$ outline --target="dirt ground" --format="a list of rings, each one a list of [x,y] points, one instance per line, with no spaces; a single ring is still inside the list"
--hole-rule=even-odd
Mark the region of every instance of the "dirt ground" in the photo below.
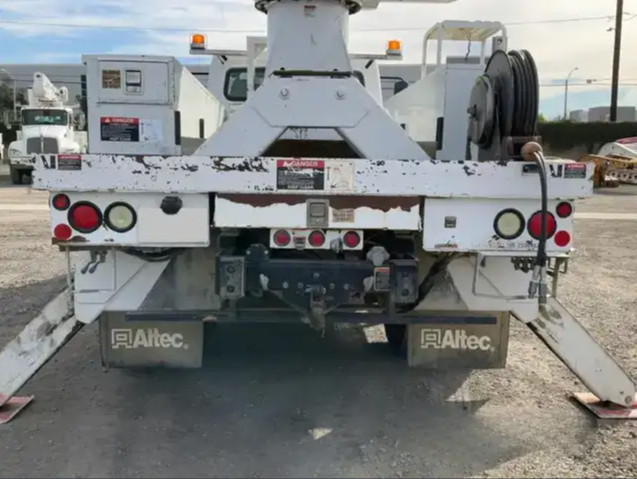
[[[95,326],[86,328],[24,388],[38,398],[14,422],[0,428],[0,477],[633,477],[637,476],[637,423],[599,423],[568,400],[568,393],[585,389],[525,327],[514,323],[507,370],[445,374],[410,370],[381,344],[370,344],[353,332],[326,341],[304,326],[253,326],[221,327],[213,333],[203,369],[191,372],[102,370]],[[576,220],[577,253],[562,284],[561,298],[633,375],[637,375],[637,255],[635,251],[637,220],[589,218]],[[0,346],[10,340],[64,285],[64,258],[50,246],[45,196],[27,188],[0,185]],[[578,204],[578,213],[637,213],[637,186],[606,191]]]

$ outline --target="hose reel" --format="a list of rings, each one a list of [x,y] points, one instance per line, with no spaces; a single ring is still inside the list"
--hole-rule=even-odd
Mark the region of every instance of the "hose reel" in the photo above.
[[[530,53],[526,50],[506,52],[502,50],[496,50],[489,60],[484,73],[476,81],[471,93],[469,111],[469,140],[479,148],[478,161],[504,161],[521,158],[521,146],[530,141],[540,141],[537,135],[537,125],[539,105],[539,83],[536,65]]]

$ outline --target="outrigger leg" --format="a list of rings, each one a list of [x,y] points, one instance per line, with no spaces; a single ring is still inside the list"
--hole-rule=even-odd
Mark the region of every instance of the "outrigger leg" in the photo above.
[[[10,342],[0,353],[0,424],[5,424],[12,419],[33,400],[35,396],[13,397],[28,380],[36,374],[40,368],[60,350],[62,346],[78,332],[83,325],[74,316],[72,304],[72,293],[67,289],[48,304],[39,315],[30,322],[15,339]]]
[[[537,319],[527,324],[554,353],[593,393],[578,393],[573,396],[597,416],[606,419],[637,419],[637,396],[635,382],[616,361],[589,333],[571,313],[556,298],[547,298],[547,305],[540,305],[540,313]]]

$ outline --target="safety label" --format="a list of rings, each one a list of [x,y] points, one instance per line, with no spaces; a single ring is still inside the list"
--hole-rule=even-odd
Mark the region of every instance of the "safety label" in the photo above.
[[[122,142],[140,142],[140,122],[139,118],[111,117],[101,117],[101,141]]]
[[[57,159],[57,169],[63,171],[76,171],[82,169],[82,159],[81,155],[59,155]]]
[[[325,161],[320,160],[284,159],[282,160],[277,160],[277,190],[325,190]]]
[[[356,214],[355,213],[355,209],[332,209],[332,223],[354,223]]]
[[[564,179],[585,179],[586,177],[587,167],[585,163],[573,163],[571,164],[566,164],[565,166]]]

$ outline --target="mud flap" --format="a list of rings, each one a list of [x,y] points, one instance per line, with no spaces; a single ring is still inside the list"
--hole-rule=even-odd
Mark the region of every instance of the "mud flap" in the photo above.
[[[502,312],[489,312],[481,313],[462,311],[442,311],[437,313],[427,312],[427,316],[418,318],[417,322],[409,325],[407,329],[408,355],[408,365],[413,367],[443,369],[496,369],[505,367],[508,351],[510,314]]]
[[[115,368],[141,368],[150,367],[183,368],[193,369],[202,367],[204,337],[204,326],[201,320],[185,320],[181,318],[173,320],[165,316],[160,317],[151,316],[141,319],[136,314],[135,319],[129,319],[125,313],[104,313],[100,321],[100,340],[102,360],[104,366]]]

